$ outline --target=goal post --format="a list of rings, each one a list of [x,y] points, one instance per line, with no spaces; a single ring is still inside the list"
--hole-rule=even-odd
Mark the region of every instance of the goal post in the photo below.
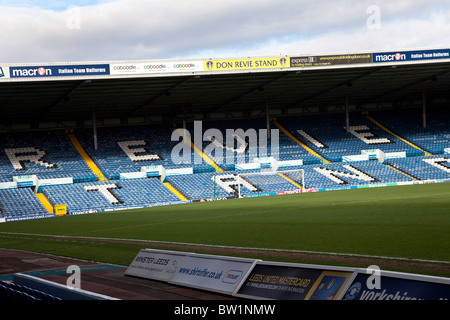
[[[305,177],[303,169],[293,169],[291,170],[265,171],[233,173],[217,175],[213,176],[214,186],[214,197],[218,196],[222,192],[226,192],[230,196],[239,197],[237,198],[248,197],[297,193],[301,193],[305,187]]]

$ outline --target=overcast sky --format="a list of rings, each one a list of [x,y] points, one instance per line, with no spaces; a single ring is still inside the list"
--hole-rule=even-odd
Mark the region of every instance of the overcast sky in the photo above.
[[[450,0],[326,0],[322,1],[302,0],[228,0],[224,1],[198,0],[70,0],[64,1],[0,0],[0,63],[89,61],[229,57],[233,57],[365,51],[385,51],[430,47],[450,47]]]

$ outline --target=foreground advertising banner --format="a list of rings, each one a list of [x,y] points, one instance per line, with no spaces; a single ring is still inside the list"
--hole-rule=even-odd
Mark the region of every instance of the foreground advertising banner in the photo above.
[[[226,294],[234,294],[234,293],[253,267],[257,260],[231,257],[226,257],[196,254],[186,257],[172,278],[171,283]]]
[[[204,71],[222,71],[243,70],[268,69],[289,68],[290,65],[289,58],[285,57],[277,57],[273,58],[246,58],[242,59],[222,60],[210,60],[204,61]]]
[[[363,53],[361,54],[349,54],[335,55],[313,56],[291,57],[290,60],[290,67],[320,67],[327,66],[346,65],[359,64],[372,63],[372,54],[368,53]]]
[[[381,270],[377,280],[377,275],[363,271],[358,271],[358,273],[343,296],[343,300],[446,300],[450,299],[450,279],[437,277],[382,271]]]
[[[196,72],[203,71],[203,61],[173,61],[167,62],[155,61],[153,62],[149,62],[129,63],[119,63],[110,65],[111,75],[130,75],[147,74],[170,73]]]
[[[109,64],[94,64],[92,65],[64,65],[42,66],[19,66],[9,67],[10,78],[29,78],[52,77],[84,76],[105,75],[110,75]]]
[[[125,273],[125,275],[161,281],[169,281],[182,262],[189,253],[151,249],[142,249],[137,255],[128,268]]]
[[[255,266],[238,291],[236,296],[249,298],[262,299],[285,300],[336,300],[344,287],[349,281],[353,273],[354,269],[342,268],[328,269],[323,266],[315,267],[311,265],[287,264],[268,262],[259,262]]]
[[[450,59],[450,49],[432,49],[430,50],[423,50],[405,51],[391,52],[373,53],[372,58],[374,63],[389,62],[417,61],[433,60],[446,59]]]
[[[450,300],[450,278],[438,277],[380,270],[377,266],[372,266],[367,269],[318,265],[276,262],[234,257],[151,249],[141,249],[124,274],[146,279],[163,281],[171,284],[209,291],[251,300],[433,300]]]

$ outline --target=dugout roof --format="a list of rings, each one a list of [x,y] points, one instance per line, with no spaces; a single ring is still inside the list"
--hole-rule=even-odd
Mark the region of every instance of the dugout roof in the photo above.
[[[162,116],[166,119],[178,119],[196,114],[209,115],[217,113],[241,113],[245,115],[265,114],[267,106],[270,110],[276,109],[284,115],[313,107],[344,106],[346,102],[364,111],[364,106],[372,104],[420,103],[425,95],[429,101],[436,100],[448,102],[450,97],[450,49],[427,49],[395,52],[337,54],[318,56],[313,55],[219,59],[199,59],[138,61],[62,63],[10,64],[0,64],[0,124],[17,123],[33,123],[55,121],[91,119],[93,110],[97,119],[117,118],[122,119]],[[80,67],[93,67],[87,75],[62,74],[73,66]],[[176,66],[187,66],[187,70],[155,69],[150,70],[148,66]],[[134,72],[126,69],[134,68]]]

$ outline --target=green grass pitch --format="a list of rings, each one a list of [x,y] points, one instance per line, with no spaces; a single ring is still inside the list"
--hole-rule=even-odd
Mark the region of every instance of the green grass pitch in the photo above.
[[[409,260],[423,260],[437,262],[450,268],[450,183],[373,188],[239,199],[110,212],[11,222],[0,224],[0,247],[13,248],[125,265],[129,264],[143,245],[126,243],[94,242],[88,238],[107,238],[144,240],[211,245],[210,251],[214,254],[214,246],[223,246],[288,250],[373,257],[373,264],[377,264],[377,257],[399,258]],[[450,271],[439,274],[450,277]],[[53,236],[63,236],[74,237],[70,239]]]

